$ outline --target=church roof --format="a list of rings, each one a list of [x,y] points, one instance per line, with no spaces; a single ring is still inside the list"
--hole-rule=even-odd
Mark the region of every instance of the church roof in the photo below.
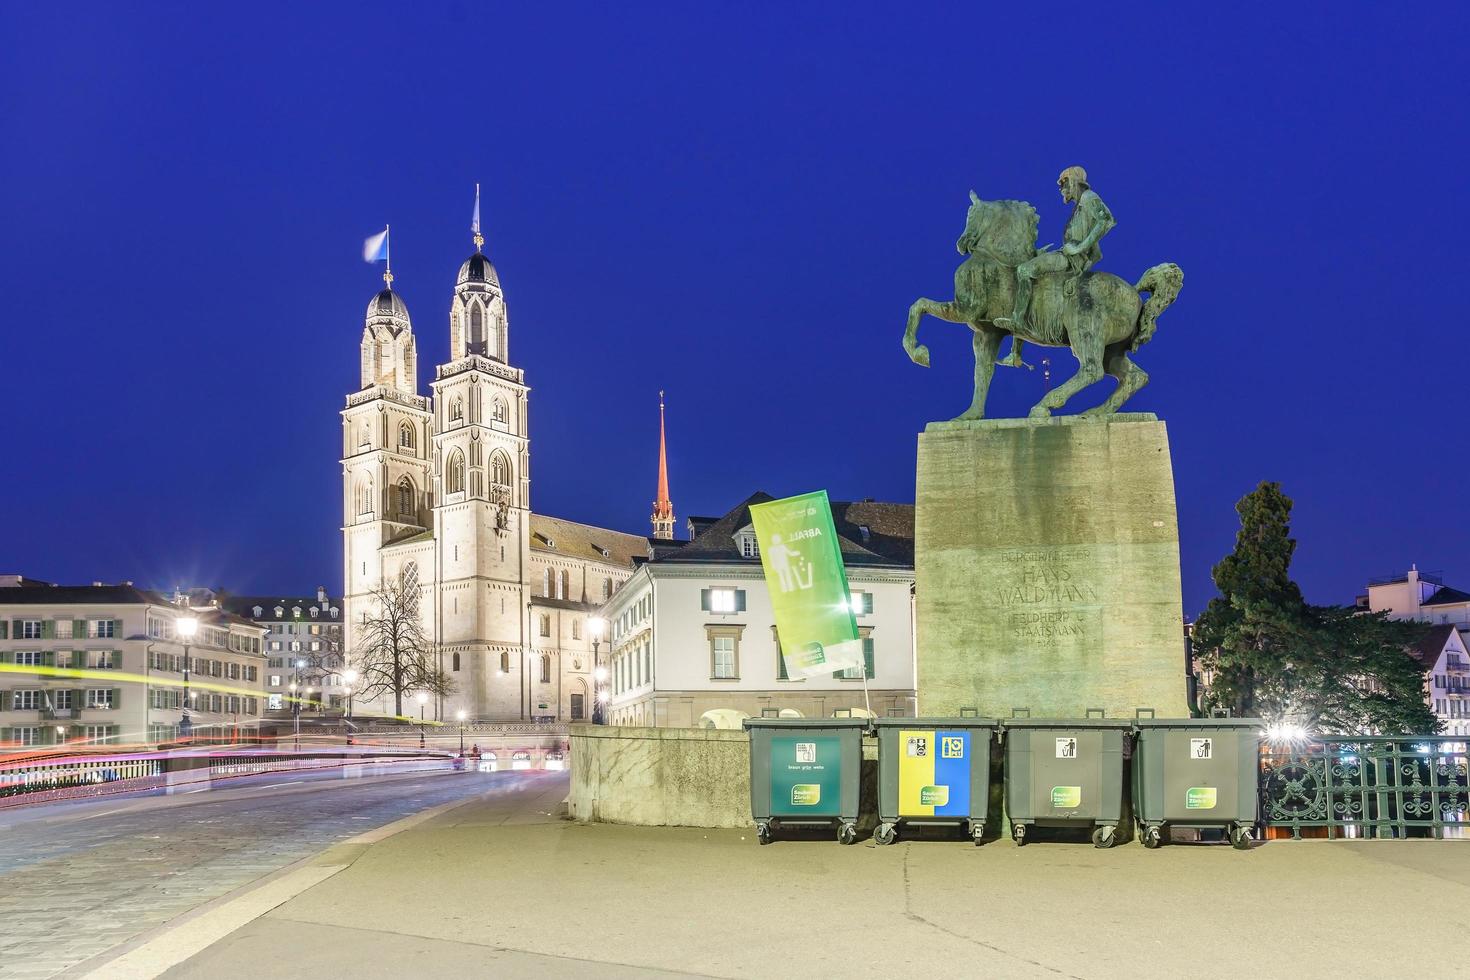
[[[405,304],[400,296],[390,288],[385,288],[375,295],[367,307],[366,318],[371,319],[377,316],[390,315],[405,319],[410,318]]]
[[[456,285],[462,286],[468,283],[484,283],[499,287],[498,274],[492,262],[484,255],[478,252],[469,257],[462,265],[457,278]]]
[[[914,505],[865,500],[858,502],[831,501],[834,524],[844,561],[851,565],[914,567]],[[759,558],[744,558],[733,536],[751,523],[750,506],[775,499],[759,490],[726,514],[701,530],[695,538],[677,550],[659,551],[654,560],[658,562],[743,562],[758,564]]]
[[[1452,624],[1442,624],[1434,627],[1424,635],[1418,643],[1411,647],[1411,651],[1415,658],[1428,667],[1433,668],[1456,630],[1456,626]]]
[[[646,559],[649,553],[649,538],[540,515],[532,514],[530,520],[530,547],[535,551],[632,567],[635,558]]]

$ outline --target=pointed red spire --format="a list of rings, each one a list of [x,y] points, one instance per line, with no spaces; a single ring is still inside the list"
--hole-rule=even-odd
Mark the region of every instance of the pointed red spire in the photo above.
[[[651,519],[654,538],[672,539],[675,520],[673,508],[669,493],[664,416],[664,390],[659,392],[660,421],[659,466],[657,498],[654,503]]]

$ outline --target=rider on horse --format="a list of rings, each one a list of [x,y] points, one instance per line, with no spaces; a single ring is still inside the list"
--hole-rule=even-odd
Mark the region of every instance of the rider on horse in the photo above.
[[[1034,280],[1042,274],[1067,273],[1077,278],[1102,258],[1098,242],[1117,224],[1110,211],[1099,196],[1090,189],[1085,171],[1079,165],[1065,168],[1058,178],[1058,186],[1064,200],[1073,203],[1074,207],[1064,231],[1064,246],[1060,252],[1043,251],[1016,268],[1016,288],[1013,314],[1009,317],[1000,317],[994,321],[997,326],[1013,331],[1024,324]],[[1022,340],[1013,333],[1012,351],[1007,358],[997,363],[1007,366],[1021,366]]]

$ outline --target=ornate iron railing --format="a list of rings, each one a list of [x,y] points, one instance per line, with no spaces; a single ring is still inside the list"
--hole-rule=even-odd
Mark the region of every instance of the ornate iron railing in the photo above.
[[[1330,737],[1303,744],[1261,746],[1261,817],[1268,826],[1289,830],[1292,837],[1317,836],[1340,838],[1470,837],[1470,781],[1467,777],[1467,740],[1463,737]]]

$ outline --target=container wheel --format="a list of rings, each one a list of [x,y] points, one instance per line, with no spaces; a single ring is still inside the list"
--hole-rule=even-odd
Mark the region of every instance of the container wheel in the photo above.
[[[981,846],[983,834],[983,825],[979,823],[973,823],[971,830],[972,838],[975,846]]]
[[[881,845],[892,845],[897,839],[897,829],[895,825],[891,823],[880,823],[875,831],[874,838],[876,844]]]
[[[1153,849],[1160,847],[1163,841],[1161,827],[1151,826],[1145,830],[1143,837],[1143,843],[1146,848]]]
[[[1117,841],[1116,827],[1109,825],[1097,827],[1092,834],[1092,841],[1095,847],[1101,849],[1111,848]]]
[[[840,825],[838,836],[839,844],[850,845],[855,843],[857,839],[857,829],[854,823],[845,822]]]
[[[1013,823],[1011,827],[1011,835],[1014,842],[1019,846],[1023,846],[1027,843],[1026,838],[1026,825],[1021,823]]]
[[[757,824],[756,832],[759,845],[765,845],[770,843],[772,839],[772,833],[769,823],[761,822]]]
[[[1252,846],[1253,840],[1250,827],[1243,825],[1236,825],[1231,832],[1231,839],[1233,847],[1240,850],[1247,850]]]

